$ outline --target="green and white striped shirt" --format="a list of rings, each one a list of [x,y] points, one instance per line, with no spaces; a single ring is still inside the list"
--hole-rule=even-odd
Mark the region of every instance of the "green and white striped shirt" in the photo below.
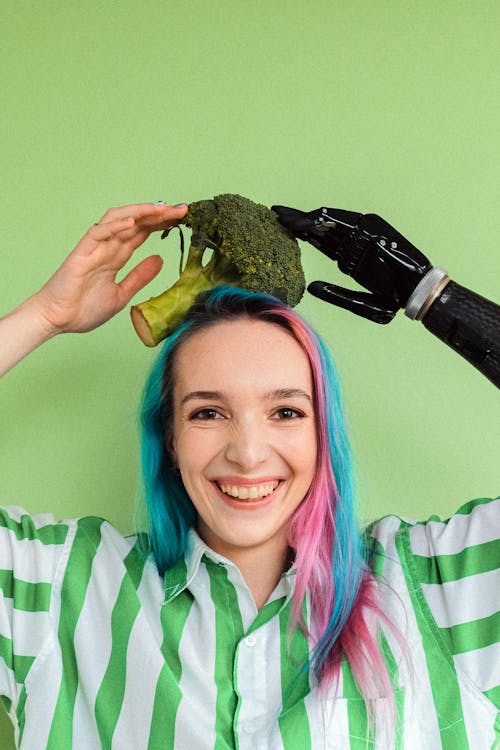
[[[328,750],[388,749],[390,743],[383,725],[376,730],[367,723],[366,710],[346,663],[336,694],[322,694],[302,667],[308,656],[308,643],[300,631],[288,637],[294,570],[285,574],[265,606],[259,612],[236,566],[207,548],[193,531],[188,555],[161,579],[151,558],[143,555],[136,538],[124,538],[107,522],[94,518],[57,523],[49,516],[30,517],[17,507],[0,511],[0,691],[16,729],[18,747],[27,749],[198,750]],[[400,645],[389,628],[380,636],[389,669],[394,681],[397,712],[395,747],[399,750],[492,750],[500,734],[500,500],[470,502],[448,521],[433,519],[422,525],[387,516],[369,529],[367,537],[375,550],[374,566],[385,610],[402,634],[411,655],[411,670],[402,658]],[[383,715],[389,701],[384,697],[373,700],[376,716]]]

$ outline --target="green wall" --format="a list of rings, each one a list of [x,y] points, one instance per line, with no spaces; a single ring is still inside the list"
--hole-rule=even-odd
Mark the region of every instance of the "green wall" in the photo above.
[[[499,302],[499,133],[500,5],[496,2],[353,0],[285,0],[154,2],[19,1],[3,5],[0,71],[2,78],[2,167],[0,315],[39,287],[78,239],[109,205],[162,198],[174,202],[207,198],[219,192],[238,192],[265,204],[280,203],[307,209],[325,205],[381,214],[458,281]],[[336,354],[343,380],[357,462],[361,515],[367,519],[391,511],[415,517],[450,513],[472,496],[498,494],[499,402],[497,390],[450,350],[401,314],[389,327],[379,327],[306,296],[299,308],[326,336]],[[105,327],[86,336],[60,337],[38,351],[2,380],[0,391],[0,501],[64,517],[92,513],[106,516],[125,531],[131,527],[137,484],[136,408],[143,378],[155,354],[142,347],[125,312]],[[178,263],[178,240],[173,236],[162,244],[152,238],[139,256],[159,250],[167,259],[167,270],[150,286],[152,295],[174,280]],[[304,245],[304,266],[308,280],[319,278],[346,283],[335,266]],[[0,747],[10,747],[8,724],[0,723]]]

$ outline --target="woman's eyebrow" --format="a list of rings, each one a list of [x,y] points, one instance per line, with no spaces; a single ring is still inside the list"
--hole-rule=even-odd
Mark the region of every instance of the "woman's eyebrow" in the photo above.
[[[201,390],[197,391],[193,391],[188,393],[183,397],[181,401],[181,405],[183,405],[187,402],[191,400],[201,399],[202,400],[218,400],[222,398],[222,393],[218,391],[210,391]]]
[[[284,388],[280,389],[277,389],[270,392],[265,396],[270,400],[277,400],[300,397],[301,398],[305,398],[312,402],[312,398],[310,394],[303,390],[298,388]]]
[[[266,400],[279,400],[291,398],[304,398],[311,402],[312,402],[312,396],[303,390],[298,388],[280,388],[269,392],[265,396]],[[187,393],[181,400],[181,406],[192,400],[211,400],[215,401],[223,399],[224,395],[221,391],[198,390]]]

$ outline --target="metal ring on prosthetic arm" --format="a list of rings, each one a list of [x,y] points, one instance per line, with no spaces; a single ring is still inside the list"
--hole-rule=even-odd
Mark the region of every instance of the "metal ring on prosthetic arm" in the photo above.
[[[408,317],[422,321],[424,326],[470,362],[500,388],[500,306],[450,280],[442,268],[433,268],[428,258],[379,216],[323,207],[309,213],[283,206],[272,206],[282,224],[298,238],[307,241],[337,263],[341,271],[350,276],[369,291],[364,293],[321,281],[312,282],[308,287],[309,292],[322,299],[382,325],[391,321],[399,309],[403,308]]]

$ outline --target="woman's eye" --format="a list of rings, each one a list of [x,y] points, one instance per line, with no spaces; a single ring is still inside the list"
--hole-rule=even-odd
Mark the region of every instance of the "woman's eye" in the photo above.
[[[283,420],[289,420],[304,417],[303,413],[297,410],[290,407],[284,407],[277,410],[274,415],[276,419]]]
[[[190,419],[195,420],[203,420],[207,421],[217,419],[221,416],[217,410],[210,408],[206,408],[197,411],[191,415]]]

